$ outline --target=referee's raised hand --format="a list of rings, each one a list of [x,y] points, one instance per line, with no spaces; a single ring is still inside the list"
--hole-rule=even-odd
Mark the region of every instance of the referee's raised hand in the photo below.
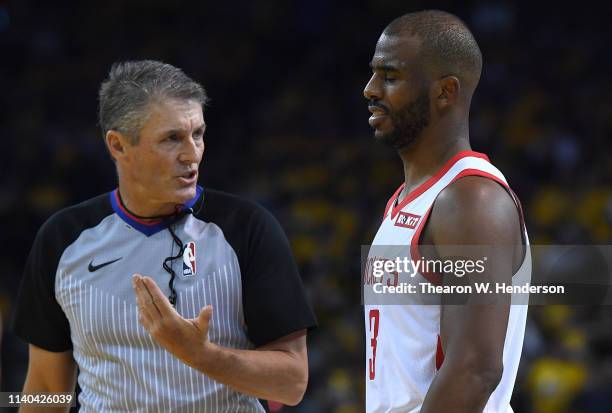
[[[202,308],[197,318],[189,319],[183,318],[175,309],[153,280],[149,277],[138,274],[133,274],[133,285],[136,295],[138,310],[138,319],[140,323],[151,335],[156,342],[185,363],[195,368],[201,365],[204,360],[200,360],[200,356],[205,355],[213,350],[214,344],[210,343],[208,339],[209,325],[213,309],[210,305]],[[202,351],[193,351],[199,347]]]

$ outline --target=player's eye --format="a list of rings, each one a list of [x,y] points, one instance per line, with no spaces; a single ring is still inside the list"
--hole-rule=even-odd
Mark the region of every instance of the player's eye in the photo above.
[[[392,83],[396,81],[397,79],[391,75],[385,74],[384,79],[384,81],[388,83]]]
[[[180,140],[180,137],[176,134],[172,134],[168,136],[163,140],[171,142],[176,142]]]

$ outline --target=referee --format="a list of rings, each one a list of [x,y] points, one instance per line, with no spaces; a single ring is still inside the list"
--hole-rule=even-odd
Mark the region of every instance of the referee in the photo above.
[[[285,235],[274,217],[258,205],[225,193],[198,186],[198,167],[203,157],[205,124],[202,111],[207,99],[204,89],[177,68],[153,60],[115,63],[99,91],[99,119],[106,145],[118,171],[118,189],[57,212],[40,228],[26,264],[13,325],[16,334],[30,343],[29,366],[23,392],[73,392],[77,378],[81,391],[78,399],[83,412],[168,411],[183,412],[264,412],[258,398],[296,405],[304,394],[308,378],[306,331],[317,323],[309,306]]]

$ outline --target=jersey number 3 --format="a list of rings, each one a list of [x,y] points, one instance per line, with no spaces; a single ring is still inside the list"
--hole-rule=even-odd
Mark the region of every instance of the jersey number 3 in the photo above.
[[[378,309],[372,309],[369,313],[369,326],[371,338],[370,340],[370,344],[372,348],[372,358],[368,359],[369,365],[369,379],[374,381],[375,377],[375,365],[376,361],[377,339],[379,327],[379,318],[380,318]]]

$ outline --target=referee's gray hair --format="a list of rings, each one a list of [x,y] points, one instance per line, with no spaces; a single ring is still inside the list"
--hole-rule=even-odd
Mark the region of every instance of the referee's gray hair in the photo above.
[[[118,62],[112,65],[108,77],[101,85],[99,92],[99,123],[104,137],[109,130],[115,130],[127,136],[132,144],[138,144],[140,131],[147,119],[149,113],[148,109],[151,104],[166,99],[194,100],[204,106],[208,100],[206,92],[203,87],[188,76],[180,69],[168,64],[151,60]]]

